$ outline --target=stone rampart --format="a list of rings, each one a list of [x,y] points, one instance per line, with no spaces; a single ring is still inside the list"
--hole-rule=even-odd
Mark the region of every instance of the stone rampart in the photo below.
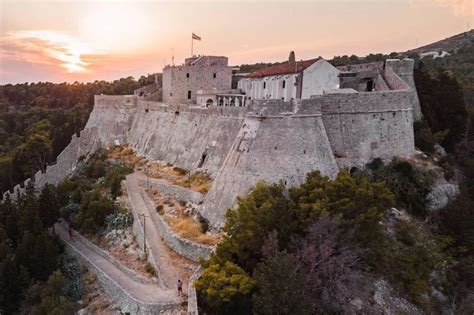
[[[360,166],[377,157],[382,158],[390,158],[394,156],[408,156],[414,153],[413,119],[412,112],[412,92],[407,90],[385,92],[371,92],[347,94],[330,94],[310,99],[320,105],[323,119],[329,141],[340,166],[345,167]]]
[[[397,75],[391,67],[386,67],[383,71],[383,77],[390,90],[409,90],[410,86]]]
[[[149,178],[148,183],[149,187],[155,188],[157,190],[162,194],[168,196],[174,196],[177,200],[181,200],[195,204],[201,204],[204,199],[204,195],[198,192],[193,191],[189,189],[186,189],[182,187],[170,184],[164,181],[157,179]],[[147,180],[144,178],[140,178],[139,182],[143,187],[147,187]]]
[[[113,108],[122,107],[135,107],[137,104],[137,99],[138,99],[136,95],[95,95],[94,98],[94,107],[115,107]]]
[[[402,60],[394,59],[387,59],[385,62],[386,67],[390,67],[401,79],[409,85],[413,92],[413,114],[415,122],[422,119],[422,115],[416,88],[413,74],[414,70],[414,60],[406,58]]]
[[[198,315],[198,305],[196,289],[194,285],[194,281],[198,279],[201,276],[202,270],[200,266],[198,266],[195,271],[191,277],[189,281],[188,292],[188,298],[187,315]]]
[[[48,165],[45,172],[38,171],[33,177],[26,180],[21,184],[16,185],[11,193],[11,197],[14,198],[24,191],[25,187],[32,181],[34,182],[35,188],[38,192],[47,184],[51,184],[55,185],[74,172],[78,162],[82,158],[86,158],[100,147],[100,145],[95,136],[97,132],[93,129],[86,129],[81,132],[79,137],[73,135],[70,143],[61,153],[57,158],[55,164]],[[5,198],[9,192],[7,192],[2,196]]]
[[[187,169],[192,171],[199,167],[213,174],[220,168],[225,157],[229,151],[232,143],[241,127],[244,117],[208,115],[205,110],[194,109],[190,111],[173,110],[173,106],[161,106],[159,110],[146,110],[138,109],[133,119],[127,139],[130,146],[138,154],[150,160],[164,161]]]
[[[297,115],[264,117],[248,115],[245,120],[229,151],[223,165],[216,175],[212,186],[205,199],[201,214],[214,226],[219,226],[223,224],[226,210],[235,205],[236,197],[245,194],[259,181],[275,182],[281,180],[289,187],[301,183],[309,171],[320,170],[322,174],[334,177],[339,171],[320,115]]]

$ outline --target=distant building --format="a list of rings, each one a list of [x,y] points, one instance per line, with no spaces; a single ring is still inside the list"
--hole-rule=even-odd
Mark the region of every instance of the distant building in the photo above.
[[[290,61],[284,64],[261,69],[250,74],[238,82],[238,88],[242,90],[246,95],[247,100],[272,99],[280,99],[285,101],[289,101],[295,99],[308,99],[313,95],[322,95],[325,90],[339,89],[339,70],[323,59],[314,59],[294,62]],[[290,55],[290,60],[295,57]]]
[[[185,59],[185,64],[177,66],[166,66],[163,70],[163,102],[172,103],[196,103],[197,90],[210,90],[214,89],[221,90],[231,90],[232,68],[228,66],[228,58],[220,56],[197,56]]]

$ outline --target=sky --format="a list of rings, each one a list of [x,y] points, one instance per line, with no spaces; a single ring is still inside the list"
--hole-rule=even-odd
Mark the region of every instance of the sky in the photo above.
[[[355,54],[361,56],[371,53],[387,53],[415,48],[474,28],[474,0],[344,0],[280,1],[257,0],[251,1],[109,1],[71,1],[67,0],[45,1],[32,0],[26,1],[0,0],[0,84],[46,81],[53,82],[80,82],[100,80],[112,80],[131,75],[135,77],[161,71],[164,65],[173,63],[180,64],[191,55],[191,36],[193,32],[201,37],[202,41],[194,41],[194,54],[203,54],[228,56],[230,65],[249,63],[282,61],[287,59],[290,51],[295,51],[297,60],[314,58],[320,56],[329,59],[337,55]]]

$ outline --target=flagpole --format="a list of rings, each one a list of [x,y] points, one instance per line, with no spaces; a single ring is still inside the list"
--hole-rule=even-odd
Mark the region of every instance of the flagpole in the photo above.
[[[192,36],[191,47],[191,57],[193,57],[193,38]]]

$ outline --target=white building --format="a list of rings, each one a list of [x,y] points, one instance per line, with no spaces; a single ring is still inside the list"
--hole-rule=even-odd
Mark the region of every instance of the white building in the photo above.
[[[322,95],[325,90],[339,89],[339,76],[340,71],[322,58],[303,61],[290,61],[284,64],[261,69],[252,73],[238,82],[238,88],[242,90],[246,95],[247,99],[281,99],[285,101],[289,101],[293,99],[307,99],[314,95]]]

